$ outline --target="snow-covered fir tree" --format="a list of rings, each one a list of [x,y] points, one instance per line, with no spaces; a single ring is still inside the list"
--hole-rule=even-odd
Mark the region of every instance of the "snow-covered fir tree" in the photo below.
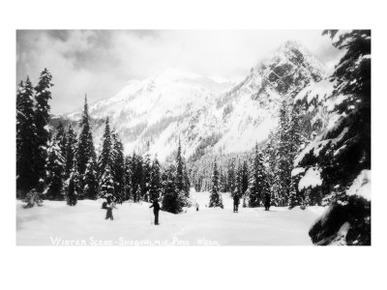
[[[150,200],[151,201],[160,197],[160,193],[162,188],[160,166],[159,161],[155,158],[152,163],[151,169],[149,190]]]
[[[75,159],[74,159],[76,155],[77,143],[76,135],[70,124],[68,128],[66,135],[67,136],[66,141],[66,152],[64,156],[65,158],[65,177],[66,181],[69,178],[70,174],[74,167],[75,166],[77,166],[77,163]]]
[[[211,188],[210,195],[209,207],[219,207],[223,208],[223,204],[221,194],[219,188],[219,171],[218,173],[216,158],[214,161],[213,168],[213,172],[211,180],[212,182]]]
[[[321,171],[321,189],[324,195],[328,196],[331,207],[330,211],[314,225],[309,233],[314,243],[319,244],[330,244],[338,230],[345,221],[351,225],[345,239],[346,244],[369,245],[371,241],[370,226],[371,220],[370,211],[371,203],[368,199],[353,193],[348,194],[355,184],[355,180],[360,179],[358,183],[364,186],[370,182],[368,175],[371,165],[371,60],[370,56],[371,50],[371,30],[356,30],[341,32],[332,30],[324,32],[332,38],[334,47],[346,51],[329,80],[334,83],[334,91],[324,98],[323,102],[334,101],[335,105],[332,113],[340,117],[334,126],[329,127],[303,150],[294,165],[304,169],[305,176],[311,167]],[[319,96],[314,96],[317,100]]]
[[[228,185],[226,191],[233,193],[235,189],[236,183],[235,163],[235,159],[233,158],[229,161],[228,166],[227,173]]]
[[[293,168],[293,159],[291,156],[291,144],[289,132],[290,130],[290,116],[289,112],[290,106],[289,97],[284,97],[286,98],[282,101],[282,105],[280,109],[280,122],[279,129],[280,133],[276,156],[277,162],[277,167],[276,169],[277,173],[275,181],[278,187],[278,199],[279,205],[283,206],[287,204],[289,194],[291,178],[291,172]]]
[[[270,192],[269,185],[267,180],[267,176],[262,153],[259,151],[258,144],[256,144],[254,152],[254,157],[252,165],[251,184],[249,192],[250,192],[249,199],[249,207],[257,207],[263,204],[264,197],[266,193]]]
[[[139,185],[138,183],[136,187],[133,188],[135,189],[134,192],[133,201],[135,202],[139,202],[141,199],[142,192],[141,187],[140,183]]]
[[[98,159],[98,166],[99,178],[103,177],[102,176],[105,172],[105,168],[108,166],[113,169],[114,160],[113,145],[110,127],[108,118],[106,118],[105,124],[105,128],[104,133],[102,139],[102,149]]]
[[[63,200],[64,195],[63,192],[63,181],[65,169],[65,160],[62,154],[61,148],[60,148],[55,136],[54,136],[49,144],[48,150],[48,154],[46,162],[46,182],[47,186],[45,194],[48,199],[55,200]]]
[[[78,170],[74,169],[70,172],[70,174],[68,179],[66,182],[66,186],[65,190],[66,196],[66,201],[69,206],[74,206],[76,205],[78,196],[80,191],[79,184],[80,184]]]
[[[58,145],[61,149],[62,153],[62,156],[66,156],[67,137],[67,135],[64,127],[61,121],[59,123],[55,131],[56,131],[56,139],[58,143]]]
[[[245,161],[244,159],[241,171],[241,195],[244,196],[245,196],[247,190],[249,186],[249,171],[247,163],[246,159]]]
[[[288,204],[291,187],[292,177],[292,171],[294,168],[294,164],[295,158],[300,151],[301,145],[305,143],[305,138],[302,133],[302,129],[300,125],[300,110],[297,105],[293,104],[291,96],[285,96],[280,109],[280,119],[278,141],[274,149],[275,155],[271,157],[275,158],[275,172],[273,180],[276,184],[275,188],[277,196],[276,197],[276,201],[278,204],[283,206]],[[273,135],[274,139],[277,136]]]
[[[87,97],[85,95],[85,101],[84,108],[81,120],[79,125],[80,127],[80,133],[78,138],[76,154],[77,166],[80,176],[84,174],[88,162],[91,157],[94,162],[96,162],[96,156],[94,144],[93,142],[92,131],[90,123],[90,119],[88,111]],[[83,184],[81,184],[81,191],[83,191]]]
[[[115,190],[117,197],[120,201],[123,201],[125,197],[125,171],[124,152],[123,145],[119,137],[117,132],[113,132],[112,135],[112,139],[113,161],[113,171],[115,186]]]
[[[176,182],[176,167],[172,164],[163,172],[162,177],[163,196],[162,203],[162,210],[177,214],[181,212],[183,208],[184,204],[184,200],[182,199],[186,196],[182,192],[177,189]]]
[[[182,150],[181,145],[180,139],[179,138],[178,148],[175,160],[176,166],[176,186],[178,191],[182,191],[187,196],[185,197],[189,197],[189,192],[190,184],[186,168],[186,166],[181,150]]]
[[[26,81],[20,83],[17,92],[17,102],[16,106],[17,110],[16,145],[17,157],[16,155],[17,195],[19,198],[23,198],[27,192],[36,186],[39,178],[34,166],[37,144],[37,132],[35,124],[35,116],[33,100],[33,90],[32,85],[28,77],[27,77]]]
[[[48,153],[47,148],[50,136],[49,128],[50,116],[50,109],[49,100],[52,98],[50,89],[54,85],[51,83],[52,77],[51,73],[45,68],[40,75],[38,84],[35,87],[35,123],[37,135],[37,153],[35,157],[34,165],[36,169],[39,179],[45,179],[45,166]]]
[[[142,197],[143,179],[143,158],[135,153],[134,151],[131,160],[131,180],[133,199],[134,202],[139,202]]]
[[[124,201],[125,200],[133,199],[133,194],[134,194],[132,182],[132,174],[133,176],[132,167],[132,160],[131,156],[126,156],[125,159],[125,175],[124,177],[125,185],[124,189],[125,195]]]
[[[100,179],[100,184],[99,189],[100,187],[99,196],[101,198],[111,198],[115,199],[115,195],[114,180],[113,176],[112,171],[109,164],[104,168],[104,170]]]
[[[149,154],[147,153],[144,158],[143,163],[142,169],[143,174],[142,179],[143,180],[142,185],[143,183],[142,193],[143,199],[148,202],[150,199],[149,200],[150,193],[151,173],[151,162]]]
[[[82,176],[83,180],[82,184],[84,185],[83,191],[82,194],[82,198],[90,199],[95,200],[98,196],[98,185],[97,174],[96,165],[92,158],[90,158],[86,166],[86,169],[84,175]]]

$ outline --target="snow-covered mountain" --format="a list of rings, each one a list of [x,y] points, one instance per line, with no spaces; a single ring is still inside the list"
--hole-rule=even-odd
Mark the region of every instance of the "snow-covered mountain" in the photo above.
[[[272,130],[277,126],[279,106],[284,95],[295,97],[299,92],[321,81],[326,75],[326,67],[299,44],[294,42],[287,42],[258,66],[254,67],[243,81],[236,84],[176,70],[170,70],[151,78],[143,80],[132,80],[115,96],[90,106],[90,116],[98,121],[108,117],[123,140],[125,153],[129,154],[134,150],[139,153],[143,153],[149,141],[149,153],[164,161],[177,147],[177,143],[180,138],[185,157],[199,158],[206,153],[221,153],[242,152],[251,149],[256,142],[264,141]],[[98,148],[104,126],[102,121],[95,123],[94,136]],[[82,112],[78,111],[66,116],[70,120],[78,120]]]

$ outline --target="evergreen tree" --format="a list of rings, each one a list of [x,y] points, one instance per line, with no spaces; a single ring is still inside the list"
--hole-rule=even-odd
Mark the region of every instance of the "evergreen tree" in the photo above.
[[[113,176],[112,171],[109,164],[105,167],[100,180],[100,197],[103,198],[107,198],[109,197],[114,199],[115,197],[114,184],[114,180]]]
[[[218,172],[216,159],[215,159],[213,167],[213,172],[211,180],[212,181],[212,185],[210,193],[210,198],[209,207],[219,207],[223,208],[222,198],[220,193],[219,186],[219,172]]]
[[[28,77],[25,83],[21,82],[19,85],[17,93],[17,127],[16,146],[17,154],[16,158],[17,180],[17,196],[20,198],[24,198],[25,194],[37,185],[39,178],[34,166],[37,145],[37,133],[35,123],[35,116],[33,104],[33,90],[32,85]]]
[[[330,79],[335,84],[335,88],[331,94],[327,96],[325,101],[335,101],[336,105],[333,112],[340,117],[335,126],[327,128],[303,153],[302,157],[296,165],[300,167],[308,168],[314,166],[321,168],[322,184],[321,188],[325,195],[331,195],[330,199],[331,207],[329,213],[316,222],[309,232],[313,242],[317,244],[329,244],[344,220],[350,222],[350,228],[346,237],[346,244],[367,245],[371,244],[371,202],[357,195],[347,196],[347,190],[362,171],[371,169],[371,30],[355,30],[339,33],[335,29],[323,32],[330,36],[335,47],[345,52]]]
[[[120,201],[124,200],[125,196],[125,165],[124,158],[123,145],[117,133],[113,131],[112,135],[113,147],[113,162],[114,174],[115,190],[117,197]]]
[[[139,202],[141,199],[142,192],[141,189],[141,185],[139,184],[138,183],[134,194],[134,199],[133,197],[134,202]]]
[[[97,173],[95,164],[92,158],[90,158],[86,166],[86,168],[85,172],[83,176],[83,180],[82,184],[84,185],[84,188],[80,199],[87,198],[87,199],[91,199],[93,200],[97,198],[98,192],[98,188]]]
[[[75,206],[77,202],[77,197],[79,193],[80,188],[79,187],[80,182],[79,181],[79,175],[77,170],[75,169],[74,168],[71,172],[69,177],[66,183],[67,183],[66,188],[66,200],[67,204],[71,206]]]
[[[189,197],[190,185],[190,183],[187,171],[185,162],[181,152],[181,143],[179,138],[179,140],[177,154],[175,159],[176,167],[176,184],[177,190],[183,192],[186,197]]]
[[[74,131],[70,125],[67,131],[66,136],[67,136],[66,141],[66,152],[64,156],[65,156],[65,179],[67,180],[70,176],[70,174],[72,170],[77,164],[76,160],[74,160],[74,159],[76,155],[76,150],[77,144],[76,135]]]
[[[142,178],[143,182],[142,195],[144,200],[148,202],[150,193],[149,190],[150,190],[151,176],[151,163],[149,154],[146,154],[144,160],[142,168],[143,175]]]
[[[263,200],[266,193],[269,192],[266,173],[264,165],[263,157],[258,148],[258,144],[256,144],[255,148],[253,165],[252,172],[252,177],[250,191],[249,207],[256,207],[260,206]]]
[[[132,158],[129,156],[128,155],[125,159],[125,185],[124,189],[125,193],[125,200],[133,199],[133,193],[134,195],[132,180],[132,174],[133,176],[132,167]]]
[[[189,196],[191,184],[189,177],[189,174],[187,170],[186,164],[184,161],[183,166],[183,191],[186,198],[189,198]]]
[[[165,171],[162,178],[163,192],[162,209],[169,212],[177,214],[181,212],[184,205],[182,192],[177,189],[176,182],[176,168],[174,165],[170,165]]]
[[[297,183],[294,178],[292,178],[290,188],[288,205],[290,210],[296,206],[301,205],[304,209],[304,199],[301,195],[296,186]]]
[[[132,193],[134,193],[133,197],[133,201],[135,202],[139,202],[142,196],[143,180],[143,161],[142,157],[138,155],[133,152],[132,158],[131,161],[131,168],[132,176],[131,174],[132,180],[131,179],[132,189]],[[139,190],[139,192],[136,191]]]
[[[99,177],[100,177],[105,173],[105,169],[108,165],[110,168],[114,168],[113,163],[114,165],[114,159],[112,143],[111,131],[110,130],[109,120],[107,117],[105,123],[105,128],[104,133],[102,139],[102,149],[101,153],[99,157],[98,163]]]
[[[76,154],[77,166],[80,175],[83,175],[86,169],[87,164],[90,158],[96,163],[96,155],[93,140],[89,114],[88,113],[88,109],[87,98],[85,95],[85,101],[83,114],[80,123],[80,128],[81,132],[80,132],[78,140],[78,144]],[[83,190],[83,184],[81,184],[81,189],[81,193]]]
[[[268,141],[265,146],[263,155],[264,157],[264,162],[268,164],[267,169],[266,175],[268,186],[268,190],[270,191],[273,198],[273,203],[278,206],[279,202],[278,198],[279,194],[278,183],[276,181],[278,175],[277,172],[277,152],[279,136],[279,132],[271,132],[268,137]]]
[[[243,164],[241,172],[241,192],[242,196],[245,196],[247,190],[249,186],[249,173],[248,166],[246,161],[244,161]]]
[[[37,149],[34,164],[39,179],[45,179],[45,165],[48,153],[47,148],[50,136],[49,128],[50,116],[50,106],[48,102],[51,98],[51,93],[50,89],[53,85],[51,82],[52,76],[46,68],[41,72],[38,84],[35,87],[35,99],[36,103],[35,108],[35,122],[37,137]]]
[[[157,159],[157,157],[153,162],[152,164],[150,178],[150,187],[149,185],[150,200],[158,199],[160,197],[160,193],[162,188],[161,178],[160,171],[160,165]]]
[[[229,162],[228,167],[228,171],[227,176],[228,174],[228,182],[227,191],[231,192],[232,194],[235,190],[236,183],[235,168],[235,159],[231,159]]]
[[[53,200],[63,200],[63,180],[65,168],[65,162],[61,149],[58,144],[58,142],[54,136],[51,142],[50,142],[48,150],[48,154],[46,162],[46,173],[47,171],[46,180],[47,188],[45,193],[47,198]]]
[[[238,166],[236,170],[236,171],[235,189],[233,193],[232,191],[232,196],[237,195],[239,198],[242,197],[242,167],[240,161],[238,161]]]
[[[67,145],[67,138],[65,130],[63,125],[60,121],[56,129],[56,139],[61,150],[62,156],[65,157],[66,157]]]
[[[291,156],[291,142],[289,133],[290,131],[290,117],[289,112],[290,104],[289,97],[285,97],[282,103],[280,110],[280,125],[279,132],[280,130],[279,140],[276,159],[277,159],[277,173],[275,181],[278,187],[279,193],[278,201],[281,206],[285,205],[287,202],[289,194],[291,178],[291,172],[293,168],[293,160]]]

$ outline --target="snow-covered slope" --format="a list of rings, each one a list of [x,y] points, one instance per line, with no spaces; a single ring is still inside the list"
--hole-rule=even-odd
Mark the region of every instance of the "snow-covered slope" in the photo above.
[[[180,137],[185,157],[199,158],[205,153],[221,153],[242,152],[251,149],[256,142],[264,141],[277,124],[279,106],[283,97],[295,96],[306,87],[319,82],[325,77],[325,66],[299,44],[294,42],[287,42],[265,61],[251,70],[248,76],[240,83],[224,82],[195,74],[174,70],[170,70],[151,78],[143,80],[132,80],[115,96],[90,106],[90,116],[94,119],[103,119],[108,117],[123,140],[125,153],[129,154],[134,150],[138,153],[143,153],[149,141],[149,152],[163,161],[177,148],[177,143]],[[97,122],[94,132],[97,148],[103,131],[103,122]],[[72,120],[78,120],[81,115],[81,110],[66,116]]]

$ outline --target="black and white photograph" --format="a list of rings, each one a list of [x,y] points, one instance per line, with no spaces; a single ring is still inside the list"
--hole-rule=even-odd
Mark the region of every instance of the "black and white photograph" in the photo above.
[[[16,144],[17,245],[34,245],[73,246],[82,245],[138,246],[309,245],[371,245],[371,30],[352,29],[340,30],[321,30],[17,30]]]
[[[88,289],[92,290],[145,289],[162,290],[248,289],[269,290],[385,289],[387,284],[385,279],[387,202],[385,170],[387,162],[385,76],[387,39],[385,35],[387,20],[382,2],[353,0],[349,1],[163,0],[96,0],[92,1],[4,0],[1,6],[0,29],[1,131],[0,200],[0,267],[3,288],[51,290]]]

